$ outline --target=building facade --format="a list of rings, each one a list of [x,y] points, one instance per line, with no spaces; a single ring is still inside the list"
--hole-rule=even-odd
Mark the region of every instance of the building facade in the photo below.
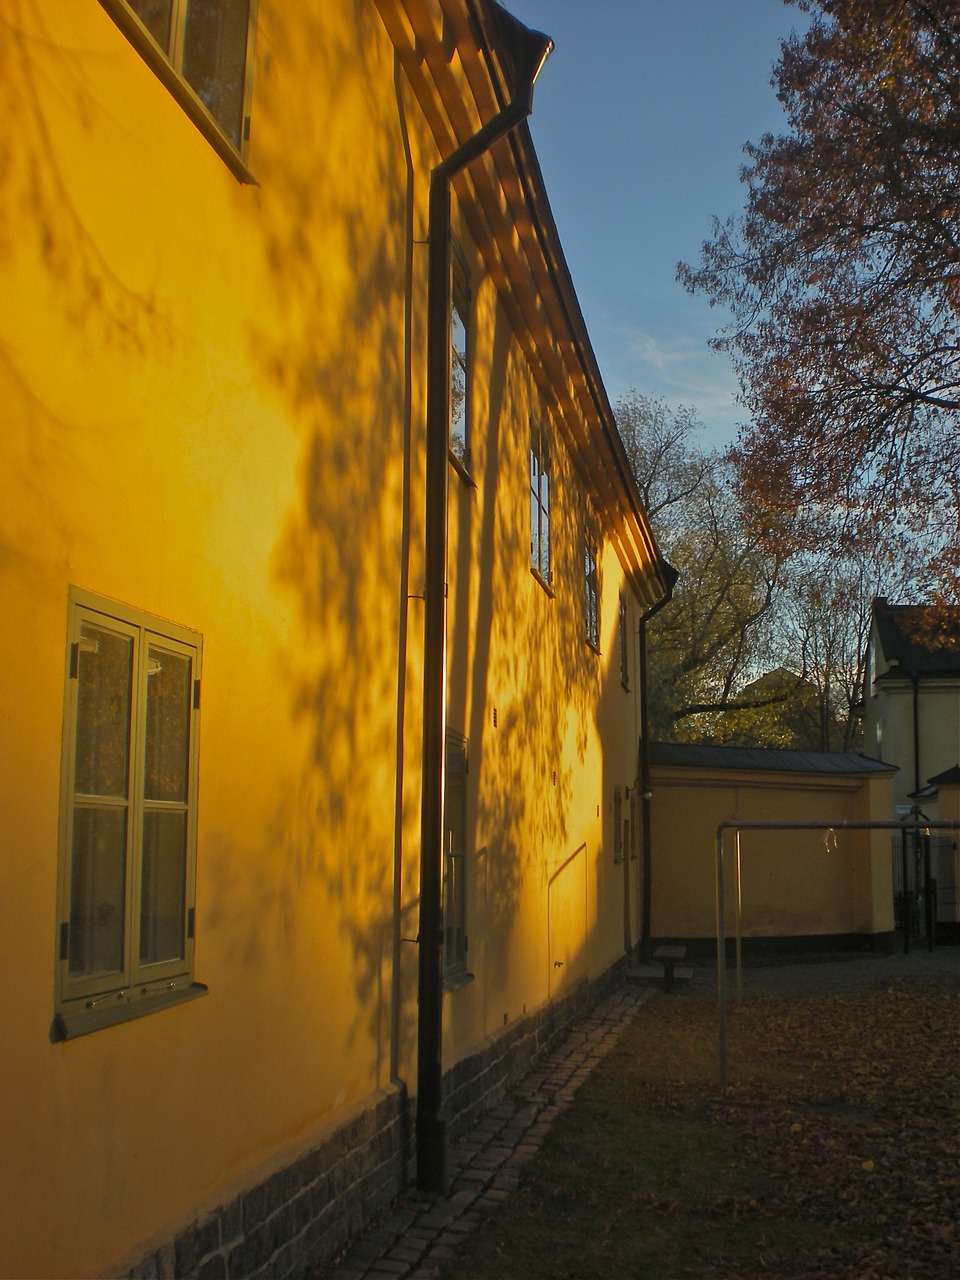
[[[715,955],[717,932],[717,831],[721,823],[796,824],[796,829],[763,829],[727,830],[724,836],[724,931],[729,941],[740,935],[745,954],[782,954],[868,948],[881,952],[893,949],[894,924],[890,831],[841,829],[843,823],[888,822],[893,768],[854,753],[656,743],[650,749],[653,802],[652,932],[658,940],[683,941],[693,954]]]
[[[899,815],[908,813],[913,803],[911,795],[927,787],[932,777],[960,763],[960,607],[891,605],[885,597],[875,599],[865,667],[864,724],[865,749],[880,759],[896,765],[899,771],[894,782],[893,801]]]
[[[424,794],[440,788],[443,831],[437,850],[443,1116],[449,1125],[501,1089],[511,1062],[535,1051],[635,945],[640,927],[636,795],[640,692],[635,641],[641,617],[665,595],[669,579],[633,486],[559,244],[529,133],[521,122],[451,178],[444,377],[447,402],[442,497],[441,770],[425,776],[427,544],[438,515],[427,499],[430,173],[516,97],[520,31],[488,0],[234,0],[215,6],[141,0],[9,1],[0,30],[0,92],[9,126],[0,148],[0,414],[0,580],[0,715],[3,942],[11,1015],[0,1071],[6,1097],[0,1271],[6,1275],[293,1274],[332,1252],[415,1173]]]

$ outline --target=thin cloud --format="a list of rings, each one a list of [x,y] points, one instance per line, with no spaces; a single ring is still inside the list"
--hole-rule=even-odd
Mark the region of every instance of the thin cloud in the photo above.
[[[679,333],[672,336],[655,335],[632,327],[617,333],[609,351],[598,353],[609,395],[614,401],[633,387],[643,395],[695,408],[704,425],[707,440],[712,446],[732,442],[745,415],[736,399],[738,387],[732,371],[723,356],[711,352],[704,358],[705,343]]]

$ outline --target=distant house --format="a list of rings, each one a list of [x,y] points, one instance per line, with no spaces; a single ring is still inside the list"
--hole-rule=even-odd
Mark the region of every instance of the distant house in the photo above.
[[[0,1081],[4,1104],[0,1213],[0,1275],[299,1277],[377,1213],[420,1167],[425,1113],[439,1179],[443,1139],[502,1093],[514,1071],[614,979],[640,929],[636,814],[640,619],[663,599],[669,582],[620,443],[519,104],[544,43],[489,0],[234,0],[214,5],[128,0],[6,1],[0,28],[0,261],[5,297],[0,323],[0,905],[7,1001]],[[509,115],[512,130],[495,140],[480,129]]]
[[[739,745],[805,750],[842,750],[844,745],[844,727],[839,723],[829,700],[813,681],[781,666],[767,672],[743,687],[736,700],[751,707],[747,713],[731,717],[736,728],[735,740]]]
[[[960,607],[891,605],[885,597],[875,599],[865,667],[864,718],[865,749],[897,767],[892,796],[895,813],[903,817],[913,812],[932,820],[958,820],[957,801],[960,752]],[[915,837],[895,841],[893,864],[899,929],[908,928],[913,935],[955,937],[960,930],[960,852],[955,834],[938,832],[925,841]]]
[[[899,814],[907,813],[914,801],[911,797],[925,789],[932,779],[960,761],[960,607],[893,605],[883,596],[875,600],[868,644],[864,706],[864,749],[868,753],[899,768],[893,784],[893,802]]]

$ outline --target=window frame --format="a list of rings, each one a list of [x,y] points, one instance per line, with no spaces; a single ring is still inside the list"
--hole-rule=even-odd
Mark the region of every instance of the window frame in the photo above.
[[[132,8],[128,0],[98,0],[102,7],[204,137],[240,182],[255,185],[256,181],[247,166],[250,132],[255,38],[259,0],[249,0],[240,123],[240,136],[237,146],[183,75],[174,58],[182,64],[182,48],[177,45],[177,37],[173,37],[173,50],[164,49]],[[172,0],[171,31],[182,31],[188,0]]]
[[[196,853],[199,774],[199,697],[202,675],[202,637],[194,630],[75,587],[69,588],[59,817],[54,1039],[66,1039],[206,994],[207,987],[194,981]],[[71,977],[70,956],[75,817],[83,808],[124,811],[121,968]],[[123,797],[79,792],[75,784],[78,749],[82,629],[84,624],[130,641],[130,692],[126,726],[126,792]],[[144,817],[148,813],[184,813],[185,838],[180,930],[181,956],[150,962],[141,956]],[[148,680],[151,673],[151,649],[172,653],[190,661],[187,695],[187,737],[184,767],[185,799],[171,800],[146,796],[146,761],[148,726]]]
[[[530,516],[530,566],[534,577],[552,594],[553,571],[552,524],[552,459],[549,439],[539,419],[531,414],[529,422],[530,428],[530,439],[528,459],[528,471]],[[543,556],[544,546],[546,564]]]
[[[466,257],[459,243],[451,236],[450,245],[450,284],[449,349],[450,415],[448,426],[448,448],[450,459],[465,480],[471,483],[472,453],[471,411],[472,407],[471,370],[473,339],[471,282]],[[463,450],[459,452],[454,443],[454,379],[456,366],[460,367],[463,384]],[[454,314],[459,318],[463,331],[463,354],[462,360],[454,342]]]
[[[618,626],[620,650],[620,680],[624,689],[629,691],[629,646],[630,632],[628,614],[628,601],[625,593],[621,591],[619,598]]]
[[[600,653],[600,618],[601,596],[599,553],[599,543],[588,522],[584,525],[583,538],[584,603],[584,634],[586,642],[595,652]]]

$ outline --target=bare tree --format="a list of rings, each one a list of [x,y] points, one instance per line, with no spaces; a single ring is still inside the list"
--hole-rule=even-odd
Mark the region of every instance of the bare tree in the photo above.
[[[663,739],[701,737],[705,718],[747,706],[735,694],[748,675],[762,668],[768,657],[769,635],[765,624],[775,595],[778,561],[763,550],[749,531],[722,454],[702,449],[696,437],[703,428],[693,408],[671,408],[662,400],[647,399],[634,390],[616,405],[618,426],[657,535],[666,554],[681,574],[671,605],[651,621],[649,635],[651,724],[654,735]]]

